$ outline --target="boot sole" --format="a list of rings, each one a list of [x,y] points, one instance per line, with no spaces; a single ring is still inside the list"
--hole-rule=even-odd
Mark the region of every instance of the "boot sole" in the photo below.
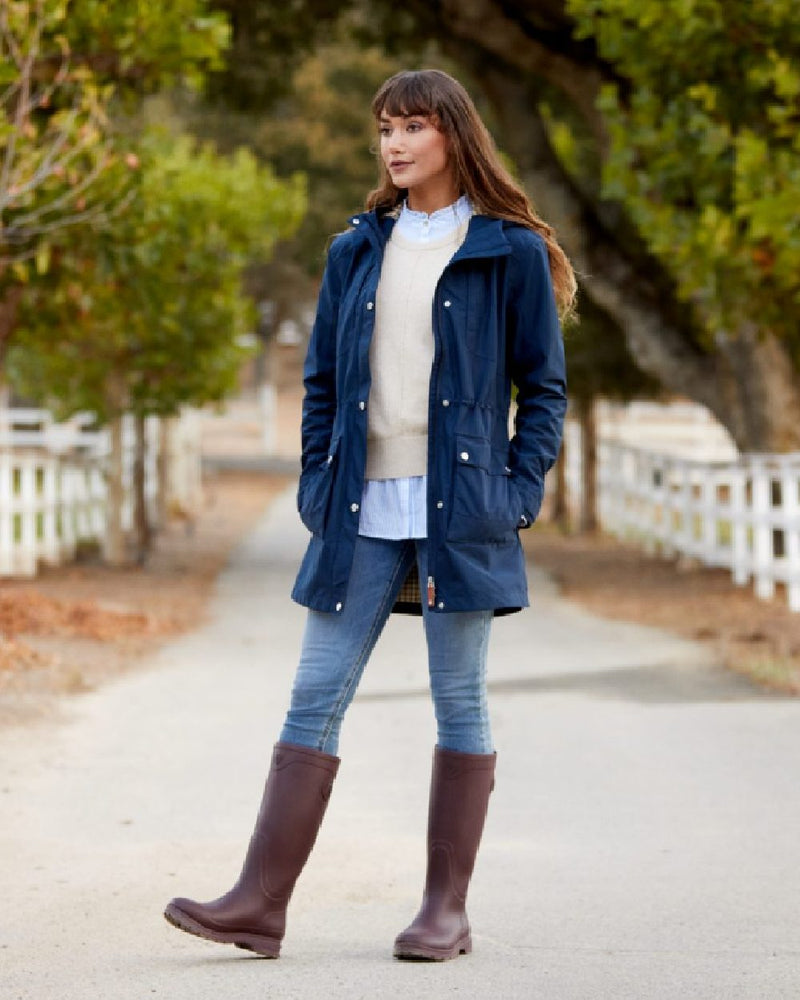
[[[281,942],[276,939],[246,932],[225,932],[206,927],[189,916],[177,907],[169,904],[164,912],[164,917],[173,926],[189,934],[218,943],[231,944],[243,949],[254,952],[266,958],[275,959],[279,957]]]
[[[471,936],[463,939],[451,948],[442,949],[420,944],[396,944],[393,953],[395,958],[403,960],[430,961],[445,961],[457,958],[461,955],[471,953],[472,949]]]

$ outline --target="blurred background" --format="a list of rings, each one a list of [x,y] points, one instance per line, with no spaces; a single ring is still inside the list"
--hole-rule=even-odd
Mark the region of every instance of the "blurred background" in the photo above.
[[[729,627],[726,642],[748,646],[748,662],[781,661],[780,685],[797,684],[800,635],[793,614],[800,610],[800,50],[796,0],[471,0],[462,3],[229,0],[0,1],[0,576],[16,579],[38,577],[39,593],[92,597],[87,566],[139,569],[191,564],[201,526],[231,539],[298,470],[302,362],[329,240],[362,205],[376,178],[369,100],[383,79],[401,68],[439,67],[459,77],[473,96],[504,157],[573,260],[580,280],[579,319],[565,328],[571,400],[565,447],[550,480],[542,522],[526,541],[567,583],[573,555],[595,597],[622,573],[641,579],[646,560],[627,567],[612,536],[681,570],[702,567],[696,595],[716,592],[719,602],[692,620],[693,635],[714,630],[726,607],[741,625],[737,587],[780,610],[780,626],[757,625],[752,642]],[[6,638],[36,629],[11,625],[11,611],[3,622]]]

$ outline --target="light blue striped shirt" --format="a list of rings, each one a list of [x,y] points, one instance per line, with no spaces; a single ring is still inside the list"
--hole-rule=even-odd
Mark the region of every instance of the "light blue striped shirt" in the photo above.
[[[363,536],[388,539],[425,538],[427,534],[427,476],[415,476],[395,479],[365,481],[360,509],[359,534]],[[472,216],[472,207],[465,194],[451,205],[430,214],[410,210],[405,201],[395,225],[395,230],[408,240],[424,243],[445,238]]]

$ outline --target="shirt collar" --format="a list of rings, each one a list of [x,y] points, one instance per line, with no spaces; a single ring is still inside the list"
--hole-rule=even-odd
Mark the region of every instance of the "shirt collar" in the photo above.
[[[467,195],[462,195],[457,201],[430,214],[411,210],[404,200],[397,222],[397,232],[407,239],[425,243],[438,240],[449,235],[470,218],[473,213],[471,204]]]
[[[454,255],[452,261],[470,258],[487,258],[509,254],[512,248],[505,234],[506,228],[520,228],[500,218],[479,214],[473,214],[469,222],[466,238]],[[400,211],[400,206],[389,209],[376,209],[364,211],[350,218],[352,228],[348,232],[351,237],[364,239],[370,243],[375,253],[382,257],[386,242],[390,237]]]

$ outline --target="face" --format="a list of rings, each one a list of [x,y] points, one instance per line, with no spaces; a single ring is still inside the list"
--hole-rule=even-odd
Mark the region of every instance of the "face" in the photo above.
[[[392,181],[397,187],[408,189],[410,202],[414,195],[427,201],[432,195],[435,201],[439,192],[446,199],[442,204],[449,204],[455,184],[446,135],[438,130],[430,117],[422,115],[401,116],[393,117],[382,112],[379,120],[380,146],[381,155]]]

